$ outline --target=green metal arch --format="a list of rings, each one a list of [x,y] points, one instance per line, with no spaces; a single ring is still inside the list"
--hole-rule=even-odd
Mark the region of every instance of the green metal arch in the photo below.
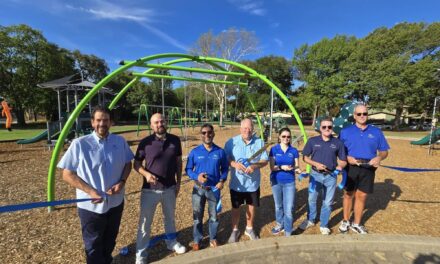
[[[92,88],[80,102],[76,108],[74,109],[61,132],[53,151],[49,167],[48,174],[47,201],[53,201],[55,197],[55,179],[56,165],[58,161],[60,152],[64,144],[64,142],[70,129],[81,112],[87,105],[90,100],[97,94],[100,89],[118,75],[127,70],[133,67],[143,66],[145,62],[158,59],[169,58],[179,58],[161,64],[168,65],[183,62],[187,62],[192,61],[202,63],[206,63],[222,70],[227,71],[216,63],[222,63],[232,65],[250,74],[254,77],[256,77],[268,85],[277,93],[290,109],[296,120],[303,136],[304,142],[307,142],[307,136],[299,115],[289,100],[280,89],[265,76],[258,73],[251,68],[237,62],[230,61],[225,59],[209,57],[186,55],[188,54],[170,53],[158,54],[142,58],[135,61],[131,61],[123,65],[105,77]],[[132,85],[141,79],[141,77],[136,76],[118,93],[109,106],[111,110]],[[156,68],[152,68],[145,71],[147,73],[154,71]]]

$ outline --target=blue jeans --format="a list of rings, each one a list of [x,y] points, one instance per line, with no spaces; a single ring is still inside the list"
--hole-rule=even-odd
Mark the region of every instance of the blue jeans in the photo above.
[[[323,174],[312,170],[310,176],[310,181],[315,180],[315,192],[309,192],[308,201],[309,208],[308,215],[308,220],[315,222],[317,214],[317,202],[318,194],[322,193],[323,200],[321,209],[320,218],[320,227],[327,227],[329,220],[332,208],[331,208],[333,201],[335,191],[336,187],[336,177],[329,174]]]
[[[210,241],[216,240],[217,232],[218,225],[219,225],[217,217],[216,208],[217,200],[212,190],[205,190],[197,186],[194,186],[192,194],[193,216],[194,225],[193,228],[193,237],[195,243],[200,243],[203,237],[203,223],[204,209],[207,200],[208,202],[209,228],[209,233]]]
[[[273,196],[275,205],[275,215],[277,224],[283,227],[285,231],[285,236],[290,236],[292,232],[293,220],[293,216],[295,196],[295,181],[290,183],[277,183],[272,185]]]
[[[146,189],[142,189],[140,201],[141,203],[140,215],[136,246],[136,263],[146,263],[148,255],[148,248],[150,240],[151,225],[153,220],[156,208],[158,203],[161,202],[164,219],[165,233],[168,234],[173,234],[176,232],[175,223],[175,209],[176,205],[175,186],[173,186],[162,190]],[[167,239],[166,242],[168,248],[172,248],[177,243],[176,239]]]
[[[102,214],[95,213],[84,209],[78,208],[78,214],[81,222],[82,234],[86,256],[86,262],[95,264],[96,263],[108,264],[112,263],[112,252],[115,246],[124,206],[124,201],[121,204]]]

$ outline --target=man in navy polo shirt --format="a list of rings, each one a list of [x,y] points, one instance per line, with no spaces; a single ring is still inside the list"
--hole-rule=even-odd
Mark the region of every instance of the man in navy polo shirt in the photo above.
[[[204,206],[208,200],[209,227],[210,247],[217,247],[217,232],[218,224],[216,207],[219,197],[218,192],[223,189],[224,183],[226,181],[229,168],[229,163],[223,149],[212,142],[215,136],[213,125],[209,124],[203,124],[200,131],[202,144],[193,149],[189,154],[186,167],[186,173],[195,183],[192,194],[193,216],[194,223],[193,234],[194,241],[192,247],[194,251],[200,250],[200,242],[203,237],[203,224]]]
[[[180,189],[182,170],[182,152],[180,138],[166,132],[166,121],[159,112],[151,116],[150,124],[155,134],[148,136],[141,141],[135,155],[134,169],[143,176],[143,183],[141,195],[141,206],[139,224],[136,246],[136,263],[147,263],[151,226],[156,208],[158,203],[161,203],[164,216],[164,224],[167,237],[166,242],[167,248],[179,254],[185,253],[187,249],[176,240],[175,214],[176,198]]]
[[[368,111],[365,105],[359,104],[354,109],[354,114],[355,124],[342,130],[339,137],[343,141],[348,153],[347,159],[348,163],[347,174],[348,174],[343,201],[343,220],[339,227],[339,231],[343,233],[347,232],[349,228],[353,231],[360,234],[368,234],[367,229],[361,224],[361,220],[365,206],[366,199],[368,194],[373,192],[375,172],[381,161],[385,159],[388,155],[389,146],[381,130],[373,126],[367,124]],[[353,203],[354,198],[354,220],[352,224],[349,221]]]
[[[310,185],[316,188],[309,188],[308,206],[309,204],[308,218],[298,228],[304,230],[314,225],[317,214],[317,200],[319,192],[323,192],[323,199],[320,217],[320,232],[324,235],[329,235],[331,231],[328,226],[334,195],[336,188],[336,176],[333,172],[336,170],[340,171],[347,165],[344,145],[340,140],[332,136],[333,123],[330,118],[323,118],[320,123],[320,131],[321,135],[310,138],[303,149],[304,161],[312,166],[312,170],[310,174]]]

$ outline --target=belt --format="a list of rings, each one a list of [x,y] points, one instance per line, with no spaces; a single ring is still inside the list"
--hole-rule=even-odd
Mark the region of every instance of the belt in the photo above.
[[[360,163],[369,163],[371,159],[362,159],[358,158],[360,159],[356,158],[354,158]]]
[[[315,167],[312,167],[312,170],[318,173],[322,174],[327,175],[332,173],[332,171],[326,170],[319,170]]]
[[[211,186],[205,186],[201,184],[197,181],[195,181],[195,186],[196,186],[204,190],[207,190],[208,191],[212,189]]]

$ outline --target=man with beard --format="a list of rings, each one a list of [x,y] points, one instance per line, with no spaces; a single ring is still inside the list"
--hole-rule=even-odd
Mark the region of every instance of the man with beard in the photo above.
[[[224,150],[212,142],[215,136],[213,125],[209,124],[203,124],[200,130],[202,144],[193,149],[189,154],[186,169],[187,174],[195,183],[192,194],[193,216],[194,223],[193,234],[193,243],[192,247],[194,251],[200,250],[200,242],[203,237],[203,224],[204,208],[207,200],[208,202],[209,226],[210,247],[217,247],[217,232],[218,224],[216,207],[220,196],[219,192],[223,187],[227,177],[229,166]]]
[[[85,250],[87,263],[112,263],[112,252],[115,246],[115,242],[119,229],[124,203],[124,186],[132,168],[131,163],[133,154],[124,138],[120,136],[109,133],[111,125],[111,117],[109,109],[97,106],[93,111],[91,121],[94,133],[75,139],[63,157],[58,164],[59,168],[63,169],[63,180],[76,188],[77,199],[92,198],[92,202],[77,203]]]
[[[249,166],[246,166],[244,161],[250,157],[264,146],[264,142],[253,134],[254,129],[252,121],[247,118],[241,121],[240,131],[240,135],[234,137],[228,140],[225,145],[225,149],[231,168],[230,190],[232,206],[232,231],[228,243],[238,242],[239,234],[238,226],[240,218],[240,205],[246,205],[246,229],[244,234],[252,240],[259,239],[253,228],[255,213],[255,208],[260,206],[260,169],[268,164],[269,159],[266,150],[252,160],[249,160]]]
[[[165,230],[167,238],[166,240],[167,248],[179,254],[186,253],[186,248],[176,241],[175,214],[176,198],[179,193],[182,173],[182,152],[180,138],[167,132],[166,122],[161,113],[156,113],[151,117],[150,124],[155,134],[146,137],[140,143],[135,154],[134,169],[143,176],[143,183],[141,197],[141,207],[136,248],[136,263],[147,263],[148,253],[148,248],[150,240],[151,225],[153,220],[157,204],[161,202],[164,219]]]

